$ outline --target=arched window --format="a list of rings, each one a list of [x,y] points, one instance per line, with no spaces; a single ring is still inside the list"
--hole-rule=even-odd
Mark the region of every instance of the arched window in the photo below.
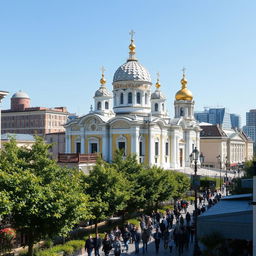
[[[106,101],[105,104],[105,109],[109,109],[109,102]]]
[[[120,95],[120,104],[123,104],[124,102],[124,96],[122,92]]]
[[[98,102],[97,105],[97,110],[101,110],[101,102]]]
[[[137,102],[137,104],[141,104],[141,96],[140,92],[137,92],[136,96]]]
[[[132,104],[132,92],[129,92],[128,95],[128,104]]]
[[[158,110],[158,103],[155,103],[154,108],[156,113]]]
[[[180,116],[184,116],[184,109],[182,108],[180,108]]]
[[[164,103],[162,103],[162,111],[164,111]]]
[[[146,92],[145,97],[145,103],[147,106],[148,102],[148,94]]]

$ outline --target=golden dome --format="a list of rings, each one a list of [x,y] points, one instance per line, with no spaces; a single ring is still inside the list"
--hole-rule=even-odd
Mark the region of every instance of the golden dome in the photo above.
[[[181,90],[178,91],[175,96],[176,100],[186,100],[191,101],[193,100],[193,96],[191,91],[187,89],[187,81],[185,77],[185,74],[183,74],[183,78],[181,80],[182,87]]]
[[[134,52],[136,48],[136,44],[135,46],[134,42],[132,38],[130,45],[129,46],[130,51],[133,52]]]
[[[102,78],[100,80],[101,85],[107,84],[106,83],[106,79],[104,78],[104,74],[102,74]]]

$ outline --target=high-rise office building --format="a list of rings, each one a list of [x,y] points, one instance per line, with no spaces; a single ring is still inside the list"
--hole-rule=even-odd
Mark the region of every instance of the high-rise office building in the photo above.
[[[203,122],[214,124],[218,124],[222,126],[222,128],[227,129],[236,128],[240,128],[240,116],[235,114],[230,114],[226,108],[205,108],[205,110],[203,111],[196,111],[195,113],[195,117],[198,121],[202,123]]]
[[[256,109],[252,109],[248,112],[246,112],[246,126],[243,127],[243,130],[249,138],[250,137],[254,142],[255,144],[256,140]]]
[[[239,115],[235,114],[230,114],[231,122],[231,126],[233,129],[236,128],[240,128],[241,126],[241,117]]]

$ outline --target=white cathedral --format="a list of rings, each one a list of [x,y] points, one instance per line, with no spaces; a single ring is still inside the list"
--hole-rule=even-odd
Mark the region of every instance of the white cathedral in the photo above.
[[[152,83],[150,75],[146,68],[140,64],[135,55],[135,43],[134,45],[133,35],[129,47],[129,57],[126,62],[117,69],[113,78],[113,94],[107,89],[103,69],[100,88],[95,92],[94,99],[94,106],[89,113],[73,120],[69,122],[65,125],[66,131],[66,153],[75,153],[86,154],[97,153],[101,154],[103,160],[111,162],[117,149],[123,150],[125,155],[136,154],[139,162],[150,166],[155,165],[167,169],[179,169],[190,166],[190,158],[189,156],[195,147],[200,148],[200,126],[194,118],[194,102],[192,94],[187,88],[187,82],[184,72],[181,81],[182,88],[176,93],[174,103],[175,115],[172,119],[167,113],[166,98],[160,90],[160,86],[159,77],[156,83],[154,92],[151,91]]]

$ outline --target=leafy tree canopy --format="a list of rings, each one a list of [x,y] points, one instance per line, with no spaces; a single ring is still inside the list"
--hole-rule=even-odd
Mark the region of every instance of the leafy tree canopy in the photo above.
[[[49,146],[44,143],[42,138],[37,137],[35,143],[31,149],[23,147],[18,147],[14,139],[7,143],[0,153],[0,216],[9,213],[11,217],[12,225],[17,229],[28,235],[29,254],[32,256],[33,244],[43,238],[66,233],[82,218],[88,218],[89,214],[88,209],[88,198],[83,192],[81,188],[81,183],[83,174],[80,171],[63,168],[57,165],[55,161],[50,159],[48,151]]]
[[[93,169],[85,178],[84,193],[90,196],[90,203],[91,211],[93,215],[96,220],[96,224],[95,228],[97,229],[97,222],[106,218],[125,208],[130,197],[129,188],[129,183],[125,177],[122,172],[119,172],[115,169],[107,164],[105,164],[101,161],[98,161],[96,165]]]
[[[173,194],[173,197],[175,200],[183,197],[188,190],[189,192],[190,186],[190,179],[186,174],[178,172],[172,171],[174,172],[171,172],[173,177],[175,181],[175,190]]]

